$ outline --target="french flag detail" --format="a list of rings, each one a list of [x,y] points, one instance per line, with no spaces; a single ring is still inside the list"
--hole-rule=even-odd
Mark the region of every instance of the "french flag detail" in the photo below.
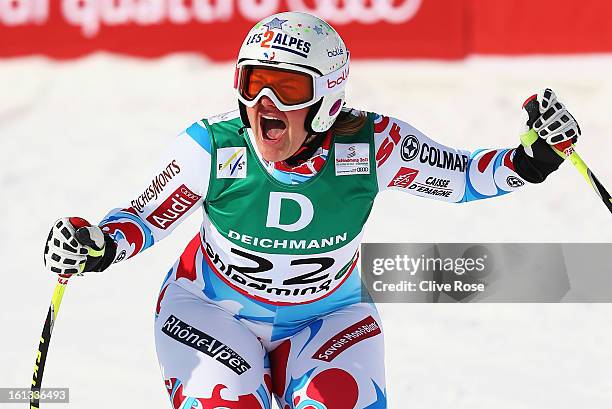
[[[289,166],[284,162],[268,162],[264,161],[269,173],[276,179],[281,182],[289,184],[298,184],[308,180],[319,172],[323,167],[328,157],[331,143],[331,133],[328,133],[321,145],[315,152],[313,156],[307,160],[294,167]]]

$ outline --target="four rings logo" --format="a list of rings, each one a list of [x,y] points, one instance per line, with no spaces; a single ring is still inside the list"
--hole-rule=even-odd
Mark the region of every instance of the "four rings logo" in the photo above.
[[[193,192],[183,184],[182,184],[148,216],[145,219],[154,226],[160,229],[166,230],[178,219],[189,211],[199,200],[201,196]]]
[[[313,8],[308,7],[305,0],[287,0],[287,5],[290,10],[303,11],[316,15],[325,20],[331,23],[342,24],[353,22],[358,22],[368,24],[384,21],[396,24],[404,23],[410,20],[416,15],[420,8],[423,0],[401,0],[398,2],[391,0],[361,0],[342,2],[338,1],[320,0],[313,0],[314,6]],[[262,3],[272,3],[274,0],[263,0]],[[309,0],[308,4],[313,4]]]

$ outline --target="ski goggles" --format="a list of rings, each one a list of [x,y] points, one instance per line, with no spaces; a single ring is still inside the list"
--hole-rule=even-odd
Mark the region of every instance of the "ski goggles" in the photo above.
[[[234,87],[237,91],[239,100],[248,107],[253,107],[263,95],[269,97],[280,111],[287,111],[299,109],[312,105],[325,96],[343,90],[348,76],[349,60],[338,69],[326,75],[322,76],[316,74],[306,68],[290,64],[282,63],[271,65],[254,60],[246,60],[237,65],[235,74]]]

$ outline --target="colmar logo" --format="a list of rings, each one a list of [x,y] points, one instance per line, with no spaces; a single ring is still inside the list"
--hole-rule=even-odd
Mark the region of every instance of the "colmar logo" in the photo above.
[[[183,184],[178,188],[147,217],[146,220],[156,227],[165,230],[169,227],[197,203],[201,196],[194,193]]]
[[[508,186],[513,188],[517,188],[522,186],[525,184],[522,180],[517,177],[511,175],[506,178],[506,181]]]
[[[421,163],[440,168],[455,171],[466,172],[467,166],[469,160],[468,156],[448,149],[443,149],[423,143],[421,149],[419,160]]]
[[[125,250],[120,250],[122,251],[118,254],[113,262],[113,263],[117,263],[125,259],[125,258],[127,254]]]
[[[408,135],[402,142],[401,149],[400,153],[403,160],[406,161],[410,161],[416,157],[419,153],[420,145],[418,139],[413,135]]]
[[[419,171],[411,168],[401,167],[393,178],[388,185],[388,187],[407,188],[412,184],[417,175],[418,175]]]

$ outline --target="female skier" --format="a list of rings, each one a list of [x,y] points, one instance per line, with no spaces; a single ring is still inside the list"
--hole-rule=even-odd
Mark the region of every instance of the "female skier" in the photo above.
[[[315,409],[386,408],[383,346],[381,320],[373,304],[362,298],[358,264],[361,235],[377,193],[392,188],[418,196],[457,203],[504,195],[529,183],[540,183],[564,161],[548,144],[577,139],[581,130],[572,116],[549,89],[533,97],[540,106],[533,128],[526,126],[519,147],[512,149],[479,149],[472,153],[440,145],[405,122],[390,117],[343,107],[351,55],[337,32],[324,21],[307,13],[285,12],[263,19],[249,31],[238,54],[234,83],[239,110],[197,121],[178,136],[151,179],[129,205],[111,211],[96,227],[79,218],[61,218],[51,228],[44,254],[45,265],[56,274],[72,275],[105,270],[110,265],[135,256],[166,236],[191,213],[203,206],[203,225],[164,279],[155,312],[155,344],[162,373],[173,408],[270,408],[273,394],[282,409]]]

